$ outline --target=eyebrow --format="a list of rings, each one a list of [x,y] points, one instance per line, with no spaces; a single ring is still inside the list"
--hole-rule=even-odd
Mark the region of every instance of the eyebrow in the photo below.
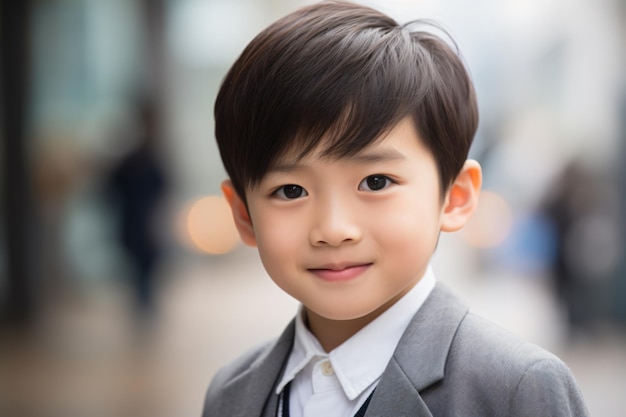
[[[385,149],[362,151],[354,155],[338,159],[345,159],[357,163],[372,163],[406,159],[405,155],[399,151],[393,148]],[[298,168],[302,165],[298,160],[294,162],[281,162],[272,167],[268,172],[290,172]]]
[[[386,161],[406,159],[406,156],[395,148],[388,148],[384,149],[367,151],[360,152],[353,156],[346,158],[357,162],[361,163],[376,162],[382,162]]]

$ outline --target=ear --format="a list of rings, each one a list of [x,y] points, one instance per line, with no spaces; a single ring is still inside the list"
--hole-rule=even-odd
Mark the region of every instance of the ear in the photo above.
[[[256,246],[256,240],[252,223],[245,203],[235,190],[231,180],[226,180],[222,182],[221,187],[222,192],[227,201],[230,206],[235,224],[242,241],[247,245],[252,246]]]
[[[445,197],[442,217],[441,230],[447,232],[457,231],[463,227],[472,215],[477,207],[480,190],[482,183],[482,173],[481,168],[477,161],[467,159],[461,171],[450,187]]]

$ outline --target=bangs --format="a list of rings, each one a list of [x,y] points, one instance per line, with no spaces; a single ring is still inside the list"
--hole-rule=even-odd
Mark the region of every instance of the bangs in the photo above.
[[[389,50],[376,48],[370,53],[364,54],[363,62],[355,62],[354,71],[348,71],[333,79],[322,77],[318,91],[313,90],[307,97],[302,97],[301,107],[294,109],[293,118],[296,122],[292,130],[284,130],[285,147],[280,154],[285,151],[295,153],[299,159],[306,156],[315,149],[319,149],[322,156],[332,158],[342,158],[355,155],[383,136],[401,120],[412,112],[416,104],[423,100],[426,94],[427,88],[415,70],[415,63],[402,62],[403,56],[394,53],[393,45],[386,45]],[[413,46],[408,44],[404,48]]]
[[[362,31],[356,36],[346,39],[330,32],[311,40],[305,50],[292,51],[296,56],[283,52],[271,71],[272,77],[258,91],[259,97],[266,97],[265,103],[249,108],[253,119],[264,121],[258,127],[270,127],[268,131],[258,130],[256,139],[267,144],[269,158],[259,162],[249,177],[249,185],[256,184],[279,158],[288,153],[300,159],[321,146],[320,154],[325,157],[340,158],[355,155],[381,137],[404,117],[413,113],[430,90],[431,68],[415,68],[428,60],[418,55],[428,53],[412,42],[410,32],[396,25],[386,31],[376,28]],[[282,65],[283,62],[309,62],[309,65]]]

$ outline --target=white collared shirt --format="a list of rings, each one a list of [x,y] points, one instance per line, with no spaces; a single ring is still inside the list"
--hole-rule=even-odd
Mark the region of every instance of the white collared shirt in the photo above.
[[[276,393],[280,394],[286,385],[291,382],[289,406],[290,417],[352,417],[358,410],[376,386],[394,352],[401,337],[412,318],[422,305],[435,286],[435,277],[429,265],[424,276],[410,291],[373,321],[329,353],[325,352],[316,338],[306,327],[303,320],[302,306],[296,318],[294,344],[283,377],[277,387]]]

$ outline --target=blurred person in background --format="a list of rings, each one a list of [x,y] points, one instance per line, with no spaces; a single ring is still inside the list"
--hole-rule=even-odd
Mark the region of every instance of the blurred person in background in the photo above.
[[[156,227],[157,216],[167,190],[167,178],[165,169],[158,151],[158,115],[153,104],[145,99],[136,107],[138,126],[136,137],[128,137],[128,141],[136,141],[129,152],[121,158],[111,171],[106,181],[107,191],[111,199],[116,214],[117,236],[128,257],[130,263],[137,310],[141,316],[150,316],[155,310],[155,271],[162,253],[162,249]]]
[[[619,216],[619,203],[617,191],[612,175],[601,175],[598,168],[594,168],[579,158],[575,158],[565,165],[552,188],[548,191],[541,210],[548,216],[556,232],[556,254],[551,265],[555,293],[564,310],[571,337],[581,333],[585,334],[598,328],[599,322],[612,318],[611,290],[618,270],[622,247]]]

